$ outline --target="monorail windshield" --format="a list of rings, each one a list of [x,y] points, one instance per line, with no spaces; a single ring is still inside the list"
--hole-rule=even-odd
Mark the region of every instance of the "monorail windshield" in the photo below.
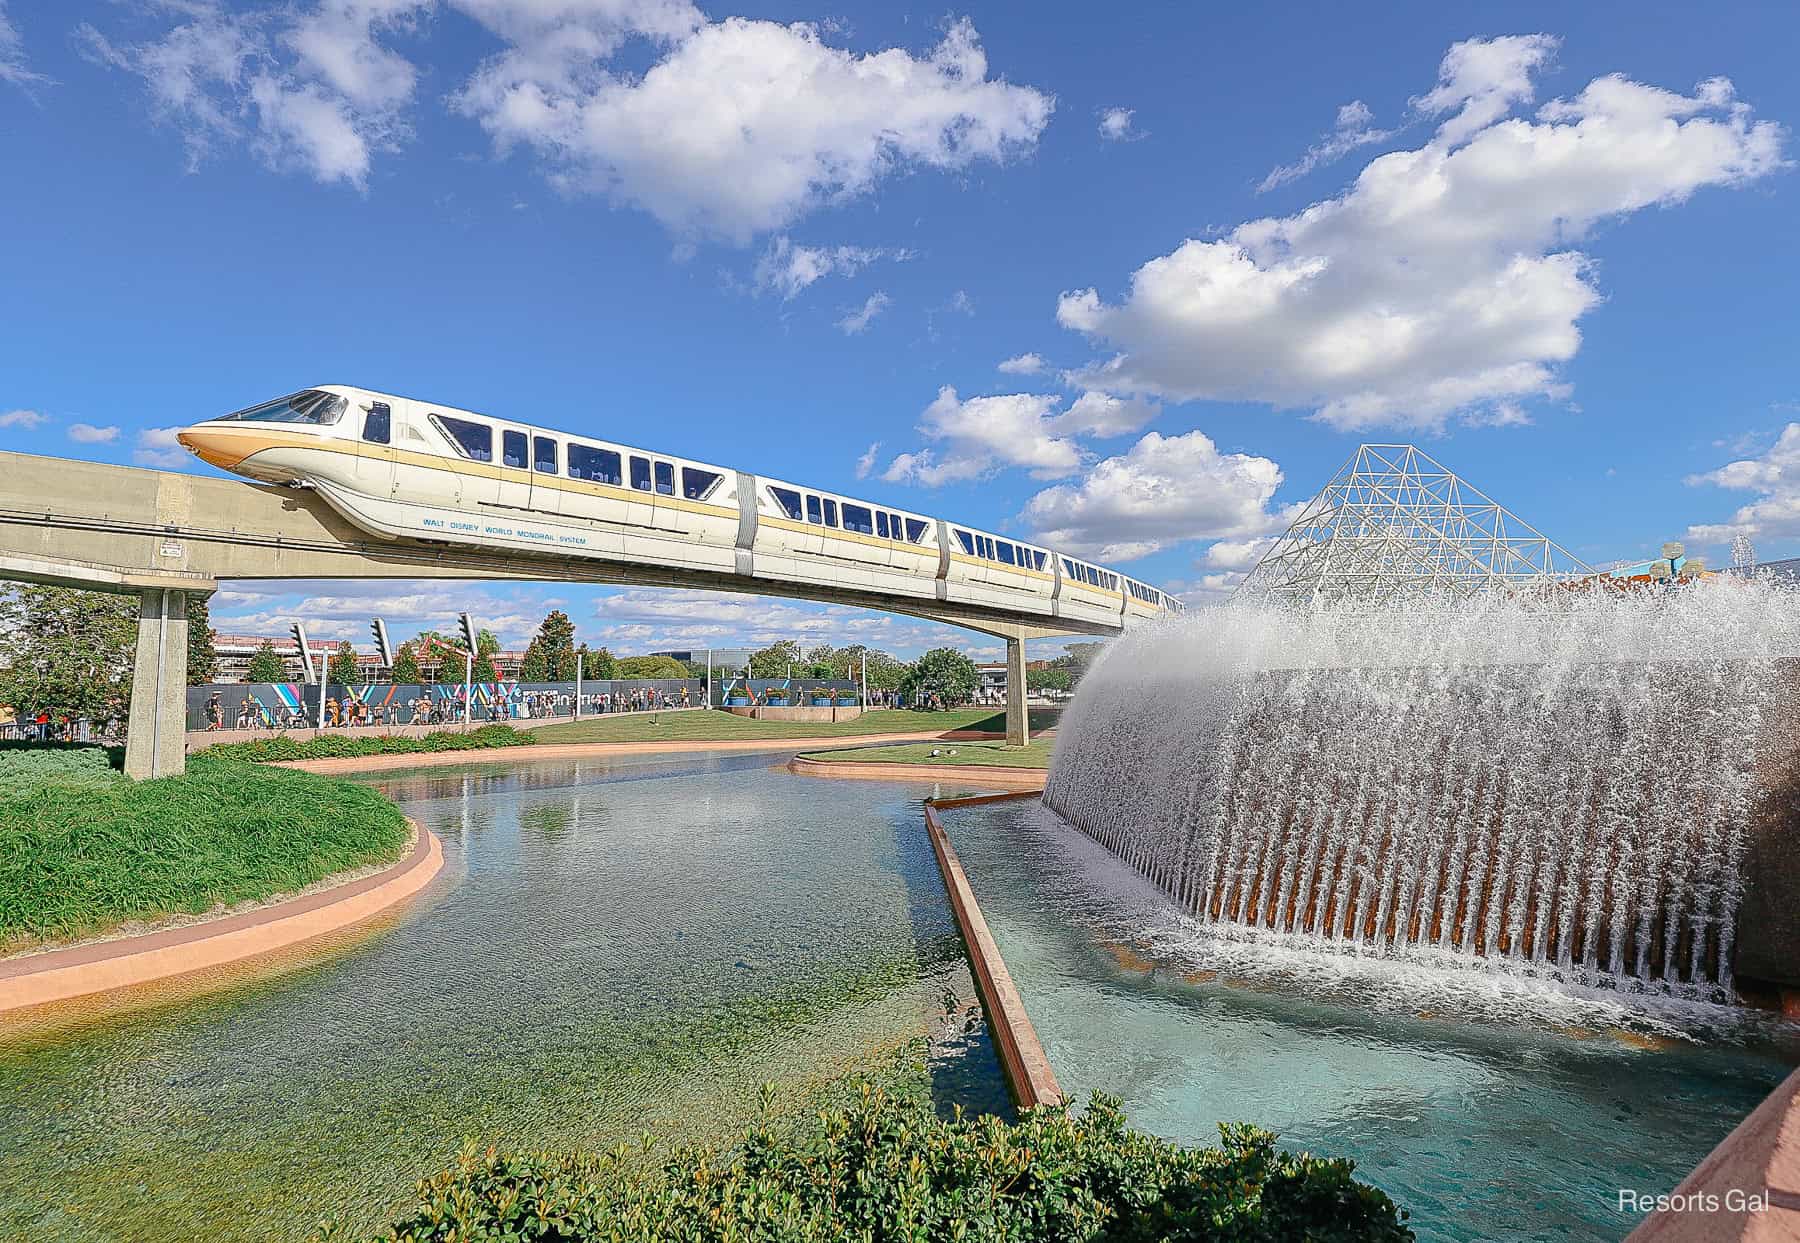
[[[337,423],[347,408],[347,402],[344,397],[319,390],[308,390],[223,416],[219,421],[236,420],[329,425]]]

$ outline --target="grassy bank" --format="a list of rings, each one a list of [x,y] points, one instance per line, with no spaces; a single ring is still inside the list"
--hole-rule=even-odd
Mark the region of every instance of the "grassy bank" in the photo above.
[[[505,724],[494,724],[468,731],[446,730],[415,737],[350,732],[323,735],[302,740],[283,734],[237,743],[216,744],[198,753],[209,758],[258,762],[439,752],[456,750],[487,749],[529,745],[537,740],[530,735]]]
[[[0,749],[0,953],[107,932],[126,922],[209,910],[301,889],[339,872],[399,858],[408,836],[404,817],[393,804],[369,789],[345,781],[203,755],[191,758],[186,775],[136,783],[122,777],[102,749]]]
[[[1052,737],[1038,737],[1022,748],[1010,747],[1000,742],[927,742],[805,752],[801,758],[832,763],[874,763],[940,766],[983,766],[1030,769],[1048,769],[1054,741]]]
[[[1005,714],[986,707],[932,712],[875,708],[850,721],[826,722],[757,720],[717,710],[623,715],[542,727],[532,732],[536,741],[549,743],[684,741],[721,741],[737,739],[827,738],[879,734],[975,730],[999,733],[1005,730]],[[1033,730],[1054,727],[1059,716],[1055,710],[1033,710],[1030,715]]]

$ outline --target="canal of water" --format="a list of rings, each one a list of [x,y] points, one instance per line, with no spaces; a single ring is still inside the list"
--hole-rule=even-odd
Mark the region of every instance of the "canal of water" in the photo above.
[[[959,1037],[936,1020],[950,992],[964,1005],[975,997],[920,814],[931,785],[816,781],[773,770],[767,755],[493,766],[385,776],[378,784],[444,840],[445,869],[428,890],[396,917],[309,951],[285,973],[194,996],[194,984],[81,1014],[53,1013],[0,1032],[0,1237],[40,1240],[296,1239],[333,1213],[371,1230],[411,1201],[413,1183],[450,1163],[465,1138],[531,1148],[608,1147],[648,1130],[685,1139],[719,1138],[752,1115],[761,1081],[804,1085],[871,1062],[912,1039],[937,1031],[934,1077],[941,1091],[978,1107],[1007,1108],[1003,1083],[984,1033]]]
[[[377,783],[444,840],[446,868],[420,898],[392,916],[305,949],[283,970],[185,981],[0,1025],[0,1238],[111,1241],[301,1239],[331,1215],[370,1230],[411,1202],[414,1181],[448,1165],[465,1139],[525,1148],[609,1147],[649,1129],[681,1139],[723,1138],[750,1117],[762,1081],[803,1089],[932,1034],[934,1084],[943,1102],[1006,1111],[1005,1093],[985,1031],[939,1017],[974,1001],[966,963],[923,827],[920,799],[952,787],[799,778],[773,768],[769,755],[495,765],[386,775]],[[1165,897],[1114,858],[1028,801],[953,811],[946,824],[1065,1090],[1118,1094],[1135,1124],[1181,1142],[1212,1143],[1219,1120],[1251,1121],[1282,1132],[1284,1144],[1347,1157],[1409,1210],[1422,1239],[1618,1239],[1634,1221],[1616,1208],[1619,1187],[1665,1192],[1800,1059],[1778,1025],[1715,1012],[1641,1019],[1603,1001],[1569,1002],[1474,984],[1360,971],[1342,961],[1278,963],[1196,947]]]
[[[1033,800],[952,810],[944,822],[1064,1091],[1081,1100],[1097,1090],[1121,1097],[1132,1123],[1181,1143],[1216,1143],[1218,1122],[1245,1120],[1279,1132],[1283,1146],[1356,1159],[1360,1174],[1408,1208],[1420,1240],[1618,1240],[1641,1216],[1619,1208],[1620,1189],[1666,1194],[1800,1061],[1796,1027],[1759,1012],[1692,1006],[1645,1011],[1604,996],[1577,997],[1470,970],[1403,972],[1393,963],[1207,943],[1154,885]]]

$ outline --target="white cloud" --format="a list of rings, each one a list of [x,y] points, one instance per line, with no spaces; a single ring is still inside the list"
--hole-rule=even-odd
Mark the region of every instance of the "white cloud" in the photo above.
[[[860,480],[868,477],[877,462],[881,441],[876,441],[871,443],[865,452],[859,456],[855,466],[855,477]]]
[[[1526,401],[1567,395],[1557,368],[1580,348],[1578,320],[1601,300],[1588,257],[1571,245],[1599,224],[1651,206],[1680,203],[1701,187],[1744,185],[1782,166],[1783,129],[1752,117],[1725,79],[1711,79],[1686,96],[1614,76],[1597,78],[1571,99],[1551,101],[1531,119],[1495,120],[1530,91],[1530,74],[1554,45],[1535,37],[1459,44],[1446,56],[1438,88],[1415,102],[1423,112],[1455,112],[1426,146],[1376,157],[1345,193],[1288,217],[1248,221],[1217,240],[1192,240],[1138,268],[1124,300],[1110,305],[1092,288],[1062,295],[1058,321],[1118,351],[1077,378],[1106,391],[1311,408],[1317,418],[1346,431],[1382,425],[1435,429],[1457,415],[1516,421]]]
[[[179,443],[176,437],[181,428],[177,427],[144,429],[138,433],[133,454],[133,460],[142,465],[174,469],[192,464],[193,459]]]
[[[1787,423],[1775,444],[1762,456],[1734,461],[1712,471],[1687,477],[1689,486],[1710,485],[1730,490],[1756,493],[1754,500],[1736,510],[1729,522],[1689,526],[1687,539],[1712,543],[1724,543],[1740,530],[1752,536],[1775,539],[1800,535],[1800,423]]]
[[[1134,129],[1133,124],[1134,110],[1119,107],[1103,108],[1099,114],[1098,131],[1103,138],[1110,141],[1133,141],[1147,136],[1146,132]]]
[[[861,247],[845,245],[833,247],[812,247],[796,244],[784,235],[774,238],[756,263],[752,278],[757,292],[778,292],[784,300],[789,300],[820,279],[834,275],[849,277],[878,260],[906,261],[914,257],[914,252],[906,249]]]
[[[7,82],[26,90],[29,94],[32,87],[50,83],[47,77],[28,68],[22,36],[8,16],[6,0],[0,0],[0,82]]]
[[[1059,431],[1074,435],[1086,435],[1102,438],[1121,436],[1140,429],[1161,412],[1156,403],[1137,398],[1122,398],[1096,390],[1089,390],[1080,394],[1067,411],[1054,420],[1054,426]]]
[[[920,167],[959,170],[981,160],[1003,161],[1033,148],[1054,104],[1047,94],[988,76],[988,61],[970,21],[951,23],[938,46],[922,57],[897,48],[861,56],[823,43],[817,26],[735,18],[700,25],[691,6],[614,3],[580,5],[580,12],[627,13],[619,25],[551,22],[565,43],[548,46],[488,22],[515,45],[476,76],[456,102],[488,131],[500,149],[528,145],[553,165],[558,183],[648,211],[678,236],[712,236],[743,245],[756,235],[781,229],[816,207],[867,194],[884,178]],[[602,70],[593,63],[616,39],[634,31],[673,45],[640,76]],[[569,12],[575,5],[507,1],[470,7]]]
[[[188,0],[159,7],[182,19],[157,36],[135,42],[114,41],[86,22],[76,29],[85,52],[98,62],[144,78],[154,117],[181,133],[191,172],[219,149],[243,144],[274,170],[300,172],[322,182],[366,186],[375,153],[396,149],[411,133],[406,111],[416,90],[417,72],[412,63],[381,41],[386,35],[408,30],[434,0],[316,0],[308,6],[233,13],[214,0]]]
[[[1197,430],[1171,438],[1148,432],[1125,454],[1103,460],[1086,471],[1081,482],[1050,487],[1031,498],[1021,516],[1043,542],[1103,559],[1131,560],[1183,541],[1214,539],[1240,540],[1265,534],[1280,520],[1266,508],[1284,476],[1273,460],[1242,454],[1221,454],[1212,440]]]
[[[1384,141],[1393,135],[1393,131],[1373,127],[1373,114],[1361,100],[1355,100],[1339,108],[1333,131],[1319,140],[1296,162],[1273,169],[1258,186],[1258,193],[1263,193],[1301,177],[1359,147]]]
[[[1054,478],[1071,474],[1082,464],[1082,453],[1074,441],[1058,434],[1052,418],[1060,399],[1054,396],[1017,394],[960,399],[954,387],[945,385],[925,411],[918,429],[927,439],[940,443],[943,450],[928,448],[895,456],[882,476],[885,481],[915,483],[934,488],[953,481],[980,478],[1004,466],[1026,467],[1035,478]]]
[[[23,430],[34,430],[48,421],[48,416],[30,409],[16,409],[0,413],[0,428],[15,428]]]
[[[1004,374],[1019,375],[1030,375],[1042,373],[1048,366],[1045,359],[1033,352],[1028,352],[1005,359],[997,365],[997,370]]]
[[[877,291],[868,297],[860,308],[850,312],[836,322],[837,326],[847,335],[856,335],[866,331],[873,320],[890,305],[891,300],[885,292]]]
[[[1439,66],[1439,82],[1432,91],[1410,102],[1421,115],[1436,116],[1456,112],[1440,129],[1439,142],[1456,144],[1505,116],[1516,104],[1532,100],[1534,93],[1532,74],[1550,61],[1561,42],[1556,37],[1542,34],[1464,40],[1452,46]]]
[[[1239,540],[1219,540],[1210,545],[1204,553],[1203,564],[1209,568],[1232,571],[1246,571],[1254,566],[1275,542],[1275,536],[1268,536]]]
[[[82,444],[94,444],[109,443],[117,439],[120,429],[116,426],[97,426],[82,422],[75,422],[68,427],[67,434],[72,441]]]
[[[593,634],[579,615],[580,637],[595,645],[610,645],[616,653],[642,652],[660,648],[697,648],[768,644],[784,639],[796,639],[805,647],[825,641],[840,647],[854,642],[901,655],[912,655],[931,647],[951,646],[972,654],[991,655],[1001,650],[988,639],[960,629],[912,618],[836,605],[718,592],[636,588],[604,596],[595,601],[591,615],[601,624]]]

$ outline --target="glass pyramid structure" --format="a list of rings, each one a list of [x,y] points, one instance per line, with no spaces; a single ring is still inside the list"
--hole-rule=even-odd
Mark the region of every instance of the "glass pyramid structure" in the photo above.
[[[1238,587],[1239,597],[1278,598],[1304,603],[1347,602],[1383,603],[1423,594],[1470,596],[1489,591],[1535,592],[1594,571],[1528,524],[1413,445],[1366,443],[1304,508]]]

